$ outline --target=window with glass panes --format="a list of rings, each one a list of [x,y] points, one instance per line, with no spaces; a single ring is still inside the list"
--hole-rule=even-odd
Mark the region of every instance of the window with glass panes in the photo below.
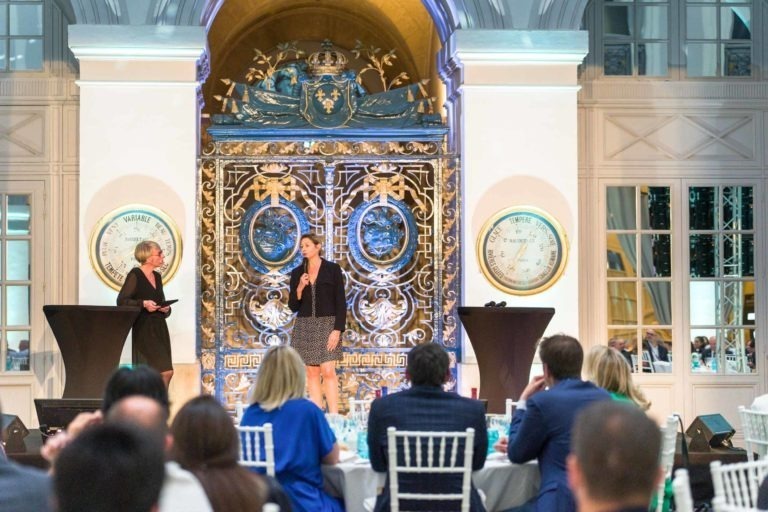
[[[754,343],[756,282],[755,275],[753,205],[753,188],[749,186],[693,186],[688,189],[689,305],[690,337],[693,343],[691,365],[692,371],[714,373],[750,373],[755,371],[755,347]]]
[[[0,0],[0,71],[38,71],[43,69],[43,2],[38,0],[18,0],[6,1]]]
[[[602,19],[604,75],[644,76],[667,76],[669,57],[669,1],[644,0],[605,0],[603,4]]]
[[[752,12],[751,2],[724,0],[689,0],[685,6],[685,43],[686,71],[688,77],[747,77],[751,75],[752,52],[751,22]]]
[[[647,373],[671,371],[672,325],[672,307],[671,210],[672,204],[669,186],[607,186],[606,193],[607,230],[606,235],[607,319],[608,339],[623,340],[634,370]]]
[[[30,360],[31,322],[30,318],[32,277],[31,272],[32,253],[31,210],[31,196],[23,194],[0,194],[0,332],[3,341],[1,353],[5,362],[4,371],[30,371]]]

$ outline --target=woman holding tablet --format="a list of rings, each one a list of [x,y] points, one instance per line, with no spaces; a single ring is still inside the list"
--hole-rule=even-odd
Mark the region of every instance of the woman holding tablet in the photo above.
[[[144,362],[161,373],[164,382],[167,388],[173,375],[169,330],[165,320],[171,313],[170,305],[165,301],[161,276],[156,270],[164,264],[164,255],[159,245],[153,241],[143,241],[136,245],[134,255],[140,266],[132,269],[128,274],[117,298],[117,306],[141,306],[142,309],[132,328],[132,340],[134,353],[139,355],[140,362]]]

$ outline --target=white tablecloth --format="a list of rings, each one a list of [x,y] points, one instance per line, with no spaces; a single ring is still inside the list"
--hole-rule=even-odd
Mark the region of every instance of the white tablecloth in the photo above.
[[[520,465],[510,463],[504,454],[493,454],[486,462],[485,466],[480,470],[473,472],[473,484],[486,495],[486,508],[490,512],[502,510],[521,505],[536,495],[540,482],[538,468],[535,462]],[[375,473],[367,461],[351,460],[332,466],[322,466],[325,483],[325,490],[331,495],[343,497],[347,512],[364,512],[363,502],[366,498],[374,497],[385,482],[385,473]]]

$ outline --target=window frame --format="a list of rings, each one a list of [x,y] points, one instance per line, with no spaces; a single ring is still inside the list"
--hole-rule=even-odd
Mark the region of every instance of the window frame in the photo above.
[[[6,34],[0,36],[0,41],[6,41],[6,53],[8,56],[5,68],[0,68],[0,76],[7,75],[22,76],[26,75],[31,76],[38,76],[49,72],[49,65],[48,52],[49,42],[46,36],[50,31],[48,25],[48,17],[49,6],[47,0],[0,0],[0,9],[4,6],[8,6],[8,12],[10,13],[10,5],[41,5],[41,17],[42,33],[39,35],[10,35],[10,14],[7,19]],[[41,67],[38,69],[31,69],[15,70],[10,68],[10,63],[11,41],[16,40],[31,39],[35,39],[39,38],[42,46],[41,51]]]
[[[710,330],[719,333],[726,329],[751,329],[755,332],[761,328],[761,316],[763,296],[762,285],[764,281],[762,260],[757,254],[764,254],[762,247],[763,243],[762,229],[763,201],[759,200],[763,192],[761,180],[748,178],[740,179],[718,178],[681,179],[681,194],[686,203],[682,210],[681,248],[685,273],[681,282],[683,293],[683,325],[689,330],[682,335],[691,338],[685,351],[687,373],[692,376],[701,376],[722,378],[727,377],[762,377],[762,365],[760,361],[765,358],[765,354],[759,354],[760,344],[756,343],[755,367],[753,372],[728,372],[724,365],[718,365],[717,372],[694,372],[690,363],[692,356],[692,335],[694,330]],[[752,278],[728,279],[724,276],[712,278],[690,278],[690,251],[689,247],[691,234],[706,230],[690,229],[690,211],[687,199],[691,187],[716,187],[720,189],[731,186],[739,187],[752,187],[753,198],[752,229],[743,231],[750,231],[753,237],[754,253],[753,263],[754,267]],[[722,319],[718,319],[718,323],[710,325],[692,325],[690,316],[691,300],[691,282],[704,282],[708,281],[725,282],[742,282],[751,280],[754,284],[754,309],[755,317],[754,324],[733,324],[729,325],[722,323]],[[713,233],[731,232],[732,230],[716,229]],[[716,264],[722,267],[722,259]],[[721,212],[717,219],[723,218]],[[717,227],[721,227],[720,219]]]

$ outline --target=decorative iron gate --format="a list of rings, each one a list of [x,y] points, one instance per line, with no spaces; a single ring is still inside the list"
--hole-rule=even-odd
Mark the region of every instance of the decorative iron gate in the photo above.
[[[208,132],[213,141],[205,148],[200,167],[200,344],[203,388],[231,408],[248,390],[265,352],[270,346],[289,343],[294,317],[287,306],[290,272],[303,261],[297,246],[301,235],[310,231],[324,239],[323,256],[340,264],[344,275],[348,305],[347,328],[342,337],[344,357],[338,366],[341,386],[340,403],[343,411],[349,398],[366,398],[383,385],[395,390],[402,386],[406,352],[421,342],[439,342],[451,353],[454,379],[448,385],[455,386],[455,366],[460,350],[456,309],[458,295],[458,174],[445,149],[446,128],[423,110],[430,100],[418,99],[422,89],[420,83],[371,95],[361,87],[355,73],[343,69],[347,59],[325,42],[323,51],[280,67],[271,66],[256,85],[227,81],[230,95],[220,100],[230,113],[216,117]]]

